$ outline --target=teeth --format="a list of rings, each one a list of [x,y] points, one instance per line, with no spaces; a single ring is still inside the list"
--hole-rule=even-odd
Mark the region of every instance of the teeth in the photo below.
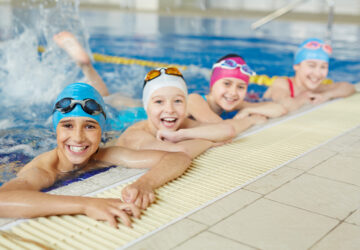
[[[70,146],[70,150],[74,152],[80,152],[86,149],[86,146]]]
[[[173,118],[163,118],[164,121],[169,122],[173,122],[177,119]]]

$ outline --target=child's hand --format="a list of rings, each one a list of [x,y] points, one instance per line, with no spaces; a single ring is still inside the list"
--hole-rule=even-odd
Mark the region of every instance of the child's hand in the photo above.
[[[179,138],[178,133],[179,135],[178,131],[172,131],[162,130],[158,130],[157,133],[156,138],[161,141],[166,141],[175,143],[181,141],[181,138]]]
[[[117,228],[118,220],[117,222],[117,217],[121,219],[121,220],[126,226],[131,227],[131,221],[128,214],[135,216],[136,218],[140,218],[140,210],[133,204],[124,203],[119,199],[113,199],[109,198],[105,199],[101,198],[91,198],[87,197],[84,198],[85,202],[84,210],[84,214],[94,219],[99,220],[106,221],[113,227]]]
[[[254,123],[252,124],[257,125],[262,124],[266,122],[268,120],[267,117],[263,116],[264,115],[255,114],[251,114],[250,119],[252,119]]]
[[[328,101],[329,99],[325,94],[319,93],[311,93],[310,95],[309,93],[310,102],[313,104],[318,104]]]
[[[151,203],[155,202],[155,195],[153,190],[149,184],[145,183],[135,182],[125,187],[122,191],[122,196],[125,202],[134,204],[138,207],[144,209],[146,209]]]
[[[243,109],[239,111],[233,118],[233,119],[237,119],[239,120],[249,116],[251,114],[245,109]]]

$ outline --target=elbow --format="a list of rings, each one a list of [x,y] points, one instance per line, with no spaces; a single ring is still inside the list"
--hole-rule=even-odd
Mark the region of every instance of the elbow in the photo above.
[[[236,130],[234,126],[230,124],[226,124],[228,125],[228,136],[227,140],[231,140],[234,139],[237,135]]]
[[[190,165],[192,160],[191,154],[188,152],[176,152],[177,162],[182,162],[181,166],[183,166],[185,171]]]
[[[277,116],[283,116],[285,115],[290,111],[283,106],[284,105],[280,105],[279,111],[279,115]]]

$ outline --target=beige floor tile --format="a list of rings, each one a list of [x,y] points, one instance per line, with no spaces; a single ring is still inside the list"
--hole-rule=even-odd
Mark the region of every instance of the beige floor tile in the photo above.
[[[229,250],[249,250],[254,249],[254,248],[247,246],[231,240],[225,238],[209,232],[204,232],[200,234],[182,244],[174,249],[175,250],[214,250],[224,249]]]
[[[315,214],[296,208],[265,199],[261,199],[243,209],[212,227],[208,230],[218,234],[261,249],[305,249],[311,246],[321,237],[331,230],[339,221],[324,216]]]
[[[348,134],[355,136],[358,136],[360,139],[360,126],[356,128],[349,132]]]
[[[299,169],[289,168],[285,166],[284,166],[273,172],[244,187],[244,189],[248,190],[262,194],[266,194],[270,192],[299,175],[305,172]]]
[[[200,222],[207,225],[212,225],[231,214],[240,209],[246,205],[249,204],[260,197],[261,195],[248,191],[241,189],[227,196],[204,208],[189,216],[190,219]]]
[[[294,206],[339,219],[343,219],[345,218],[360,205],[360,188],[353,185],[339,182],[307,174],[304,174],[288,183],[266,196],[266,198]]]
[[[356,211],[350,216],[346,219],[346,222],[356,224],[358,226],[360,226],[360,206],[359,209]]]
[[[312,248],[312,249],[317,250],[337,250],[341,249],[352,250],[359,250],[360,248],[360,227],[352,225],[345,223],[340,224],[335,230],[331,232],[323,239]]]
[[[325,149],[323,147],[316,149],[289,163],[285,166],[303,170],[307,170],[328,159],[333,156],[337,154],[336,152],[331,150]]]
[[[184,219],[168,227],[153,235],[126,249],[133,250],[150,250],[154,249],[155,250],[168,249],[173,248],[182,242],[188,239],[202,231],[207,228],[206,226],[187,219]]]
[[[324,149],[340,152],[351,148],[353,144],[359,141],[359,137],[348,133],[333,140],[321,147]]]
[[[355,143],[349,148],[350,147],[348,147],[341,151],[340,152],[341,155],[347,156],[354,157],[358,158],[358,163],[360,160],[360,141],[359,141]],[[360,165],[359,163],[358,165]]]
[[[309,171],[309,173],[320,176],[326,177],[332,179],[337,180],[356,185],[360,186],[360,158],[358,158],[347,156],[341,155],[337,155],[320,164],[314,168]],[[360,157],[360,149],[359,151],[359,157]]]

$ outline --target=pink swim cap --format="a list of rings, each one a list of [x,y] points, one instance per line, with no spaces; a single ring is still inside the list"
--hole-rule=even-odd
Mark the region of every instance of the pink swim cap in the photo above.
[[[210,82],[210,87],[212,87],[216,81],[217,81],[223,78],[235,78],[240,79],[244,81],[248,84],[250,77],[250,76],[255,75],[255,72],[250,69],[250,68],[241,57],[230,57],[225,59],[224,59],[217,63],[213,65],[213,69]]]

